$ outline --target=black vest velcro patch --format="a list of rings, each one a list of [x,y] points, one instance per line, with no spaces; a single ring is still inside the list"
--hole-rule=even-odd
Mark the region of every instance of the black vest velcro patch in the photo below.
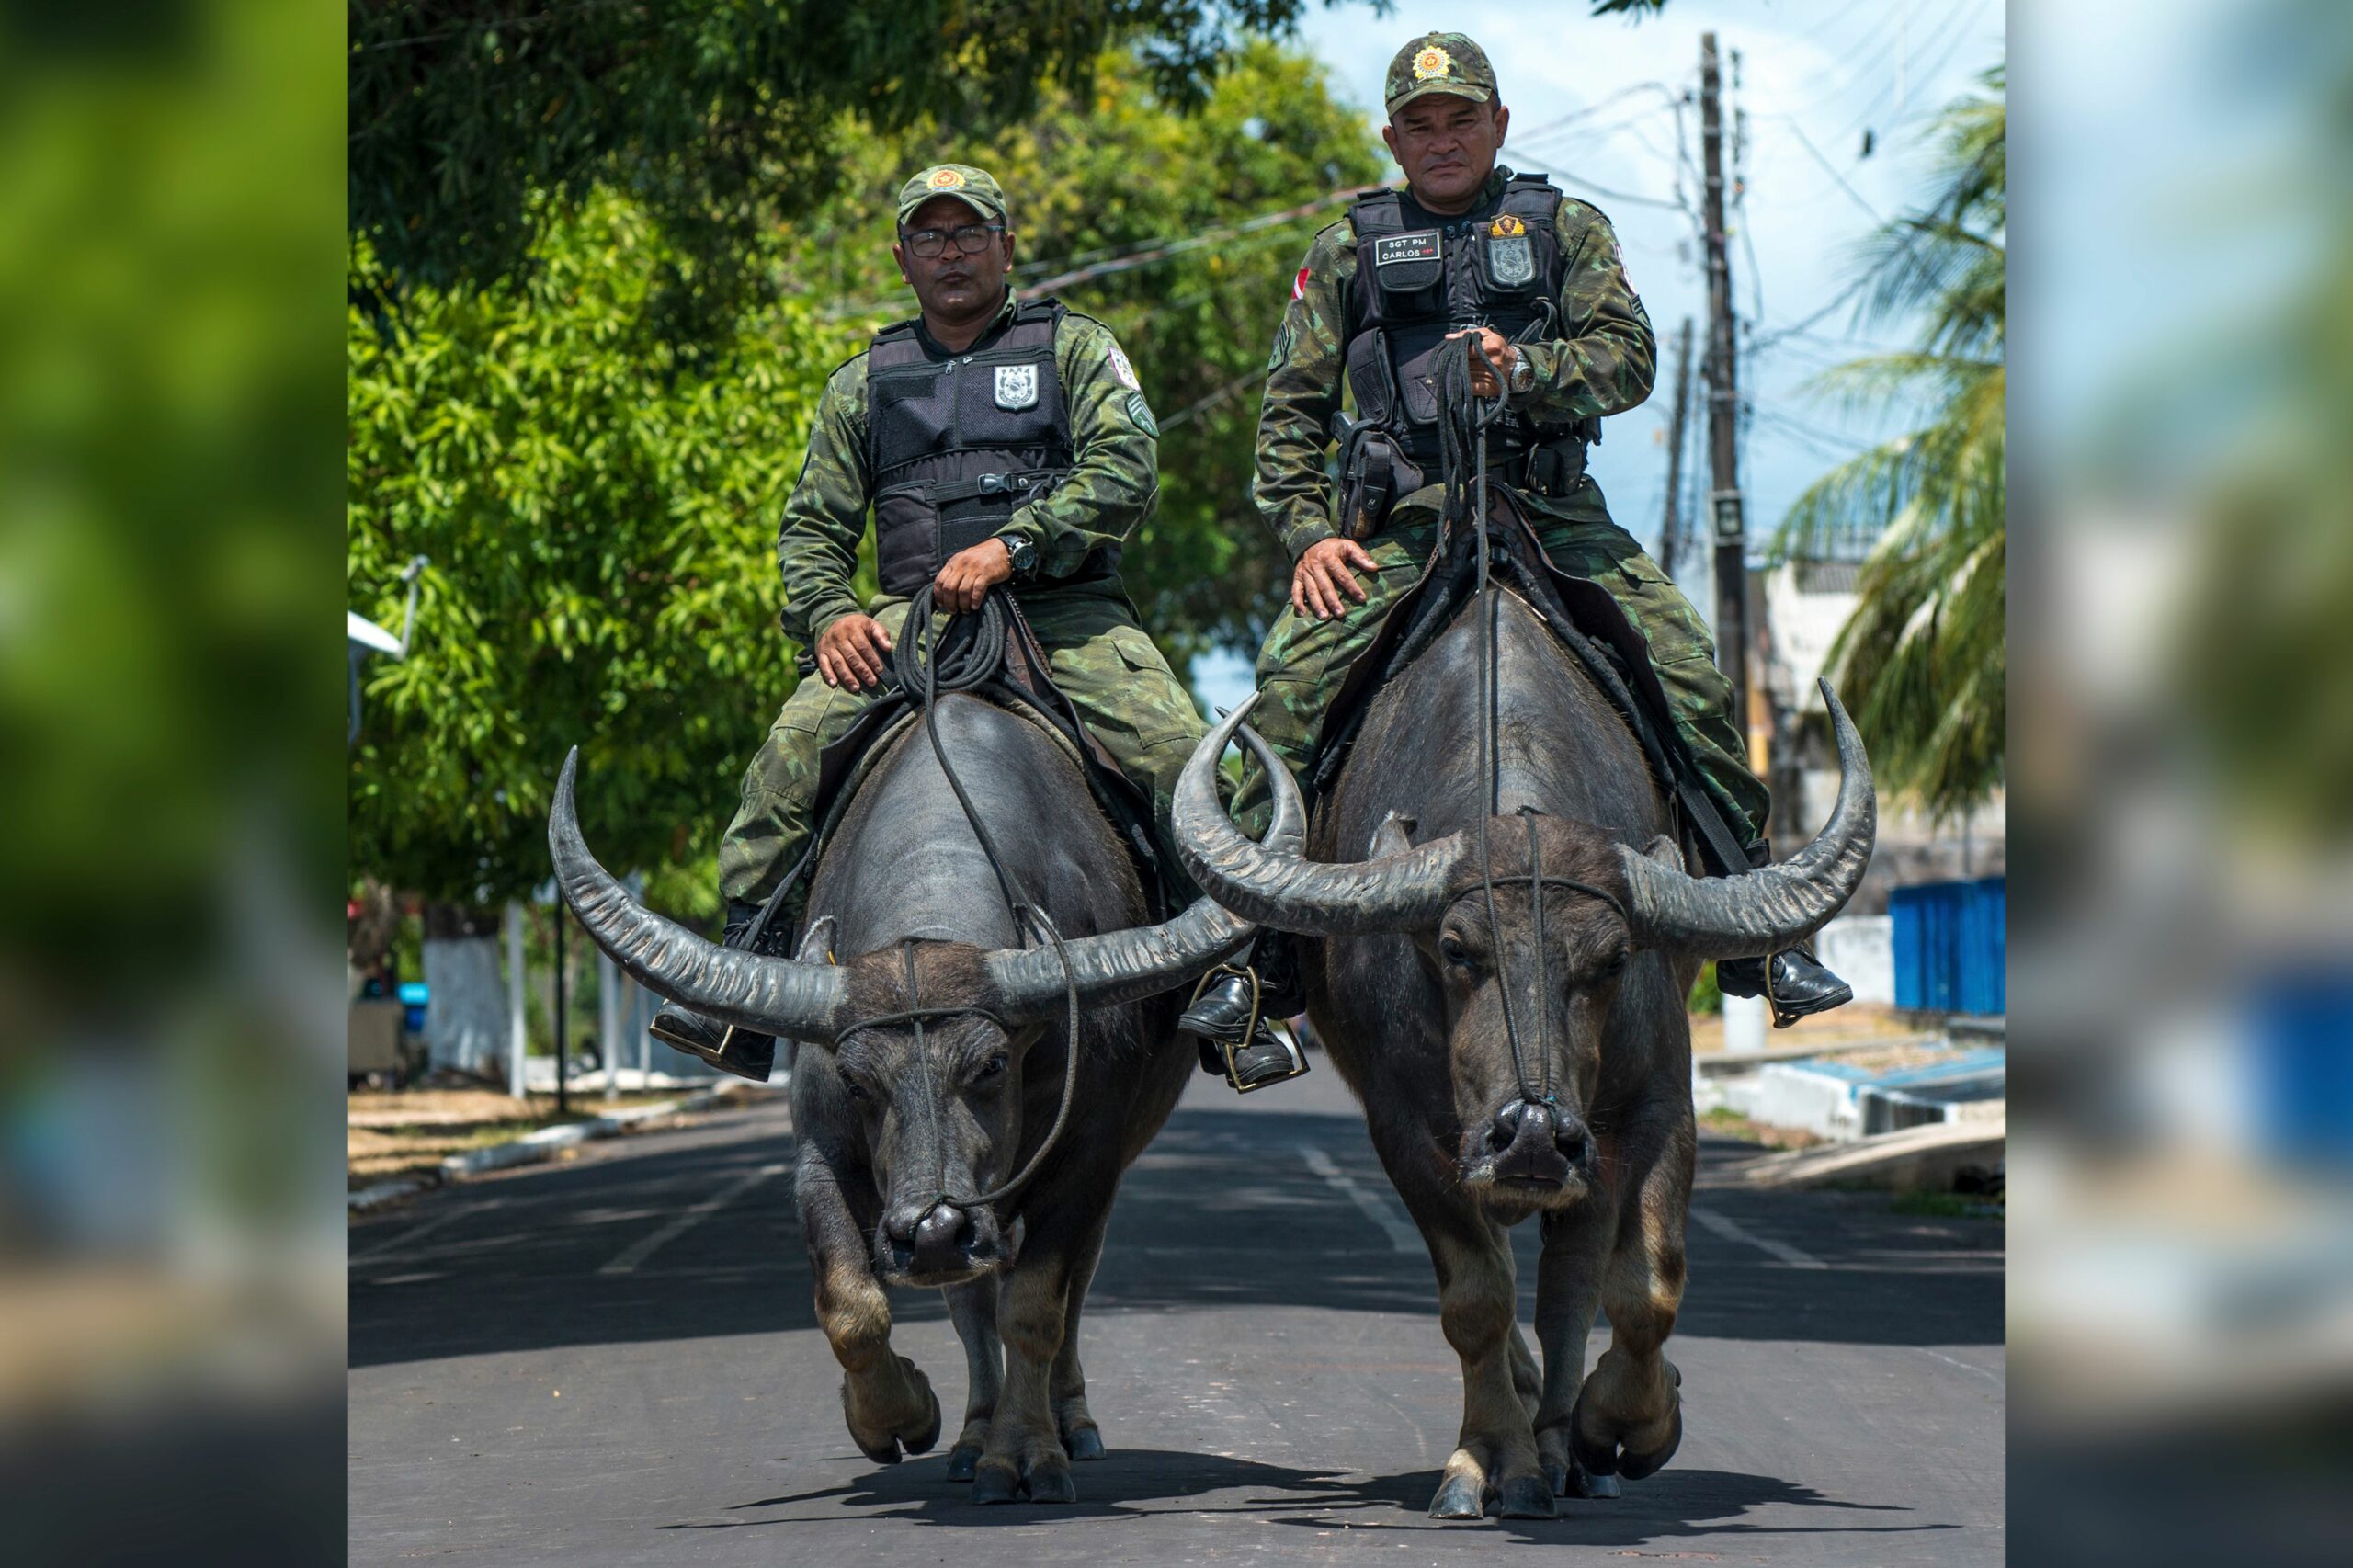
[[[1427,230],[1381,238],[1375,244],[1375,262],[1377,266],[1385,267],[1401,263],[1439,260],[1441,254],[1441,236],[1438,230]]]

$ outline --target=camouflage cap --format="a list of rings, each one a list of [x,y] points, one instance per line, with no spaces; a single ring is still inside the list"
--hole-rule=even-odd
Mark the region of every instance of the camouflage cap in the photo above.
[[[897,222],[902,227],[919,206],[935,197],[952,197],[963,201],[984,219],[1006,222],[1007,211],[1002,189],[991,175],[974,166],[959,164],[940,164],[921,171],[903,185],[897,199]]]
[[[1385,81],[1385,107],[1390,115],[1408,102],[1434,94],[1449,94],[1480,102],[1489,102],[1495,94],[1495,76],[1484,51],[1468,36],[1458,32],[1429,32],[1405,44],[1391,61]]]

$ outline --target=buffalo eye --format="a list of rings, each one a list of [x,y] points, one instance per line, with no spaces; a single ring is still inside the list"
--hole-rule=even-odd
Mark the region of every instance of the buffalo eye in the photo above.
[[[996,1078],[1003,1074],[1008,1066],[1008,1053],[998,1051],[983,1062],[977,1075],[980,1080],[985,1081]]]
[[[1628,949],[1620,949],[1609,957],[1599,969],[1599,977],[1606,980],[1615,978],[1623,973],[1630,961],[1631,954]]]
[[[1440,955],[1449,965],[1468,971],[1472,966],[1472,955],[1463,943],[1450,932],[1441,936],[1439,946]]]
[[[854,1079],[845,1076],[841,1081],[847,1096],[852,1101],[862,1104],[870,1102],[872,1096],[867,1087]]]

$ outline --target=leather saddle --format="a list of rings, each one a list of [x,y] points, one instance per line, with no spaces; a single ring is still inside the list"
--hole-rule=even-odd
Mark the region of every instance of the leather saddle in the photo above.
[[[1636,737],[1655,779],[1676,806],[1685,838],[1712,876],[1750,869],[1748,858],[1722,821],[1673,723],[1667,696],[1650,659],[1647,642],[1604,586],[1559,568],[1547,554],[1511,489],[1495,484],[1489,491],[1490,574],[1518,591],[1615,706]],[[1443,526],[1417,582],[1392,607],[1373,642],[1350,665],[1327,714],[1324,744],[1311,778],[1302,782],[1312,802],[1334,785],[1376,696],[1437,638],[1477,588],[1476,534],[1451,521]]]
[[[1151,796],[1127,778],[1106,747],[1087,729],[1076,707],[1053,681],[1045,651],[1011,596],[1007,595],[1003,661],[996,673],[972,692],[1046,727],[1074,755],[1099,806],[1136,865],[1155,922],[1166,918],[1174,901],[1161,865]],[[866,773],[887,751],[888,744],[922,717],[918,697],[894,685],[821,754],[813,814],[817,825],[800,861],[781,880],[764,908],[753,949],[779,955],[794,951],[801,932],[775,929],[774,915],[813,872]]]

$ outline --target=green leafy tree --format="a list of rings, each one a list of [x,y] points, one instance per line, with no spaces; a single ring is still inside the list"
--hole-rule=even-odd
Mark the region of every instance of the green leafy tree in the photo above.
[[[773,520],[800,469],[800,443],[825,373],[847,351],[843,334],[792,302],[747,317],[716,364],[684,360],[647,311],[650,298],[680,258],[640,206],[608,193],[544,225],[527,274],[480,288],[415,289],[389,332],[354,307],[349,337],[347,476],[349,601],[381,619],[396,617],[398,568],[415,552],[430,557],[410,657],[369,669],[366,727],[350,766],[352,864],[438,900],[492,904],[546,878],[545,811],[563,749],[577,741],[594,785],[581,803],[596,842],[619,865],[651,868],[680,861],[727,799],[732,769],[792,687],[791,665],[774,623]],[[373,257],[361,246],[354,275],[370,277]]]
[[[1935,125],[1938,190],[1931,204],[1886,224],[1867,242],[1866,321],[1920,323],[1915,348],[1858,358],[1824,374],[1818,385],[1859,406],[1913,405],[1923,416],[1913,428],[1836,467],[1802,493],[1783,522],[1776,544],[1784,556],[1824,552],[1848,538],[1878,536],[1859,574],[1859,605],[1832,648],[1828,667],[1866,740],[1882,788],[1915,800],[1936,816],[1954,815],[1984,801],[2003,782],[2006,706],[2006,460],[2005,456],[2006,222],[2006,78],[1998,67],[1983,79],[1984,90],[1948,107]]]
[[[1294,29],[1306,0],[1123,0],[1120,5],[1074,6],[1063,0],[906,0],[886,6],[782,0],[349,0],[349,223],[377,256],[379,282],[442,284],[505,276],[527,263],[551,217],[606,187],[630,190],[669,234],[677,267],[667,305],[718,327],[742,303],[758,234],[838,188],[844,137],[902,129],[926,117],[983,131],[1026,118],[1045,91],[1085,92],[1104,49],[1128,47],[1163,100],[1188,108],[1204,97],[1242,34]]]
[[[1193,115],[1158,98],[1148,66],[1115,53],[1086,96],[1051,91],[1032,124],[986,143],[920,129],[841,143],[843,194],[758,244],[765,298],[723,340],[682,342],[662,308],[663,290],[692,263],[645,204],[609,191],[530,214],[539,238],[523,268],[483,284],[409,285],[395,311],[376,312],[381,262],[364,241],[354,249],[349,365],[350,603],[366,614],[398,620],[398,570],[415,552],[429,556],[410,658],[367,668],[366,724],[351,767],[352,864],[447,904],[491,905],[544,880],[548,792],[566,745],[583,744],[585,825],[609,861],[650,872],[654,901],[682,915],[711,913],[709,865],[745,760],[793,684],[792,648],[776,629],[775,520],[799,471],[815,399],[830,369],[914,302],[889,258],[894,192],[908,173],[951,152],[990,165],[1012,193],[1029,284],[1084,256],[1127,268],[1055,290],[1120,332],[1166,429],[1162,515],[1131,551],[1131,584],[1173,652],[1253,639],[1282,574],[1247,499],[1256,386],[1299,253],[1335,203],[1155,262],[1149,248],[1316,202],[1378,174],[1364,118],[1336,101],[1312,63],[1264,42],[1249,45]]]

